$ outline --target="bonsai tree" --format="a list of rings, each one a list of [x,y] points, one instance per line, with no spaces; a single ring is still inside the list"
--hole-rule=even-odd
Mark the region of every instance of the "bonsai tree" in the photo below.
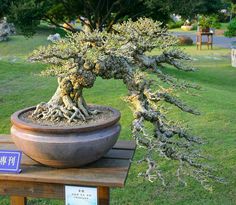
[[[42,75],[49,75],[57,77],[58,81],[58,87],[52,98],[47,102],[38,104],[32,116],[37,119],[44,119],[55,121],[68,120],[69,122],[83,120],[85,121],[97,114],[100,110],[95,110],[87,104],[83,96],[84,88],[92,88],[97,77],[105,79],[121,79],[126,86],[129,93],[125,100],[132,105],[134,119],[132,125],[132,134],[138,145],[146,150],[145,154],[139,162],[147,162],[147,170],[142,175],[151,181],[156,178],[160,179],[165,186],[165,182],[159,167],[159,161],[164,160],[175,160],[179,165],[176,172],[178,179],[182,181],[182,175],[185,174],[192,176],[199,181],[207,188],[209,188],[208,183],[211,179],[215,178],[208,167],[200,163],[202,156],[196,150],[195,145],[202,143],[199,138],[188,133],[186,129],[181,126],[179,122],[175,122],[168,118],[166,113],[168,106],[175,106],[182,111],[198,115],[199,113],[187,105],[174,95],[175,91],[179,89],[197,89],[198,86],[182,82],[164,73],[164,65],[170,65],[181,71],[192,71],[196,70],[183,62],[191,60],[191,58],[176,47],[178,43],[177,39],[169,34],[166,29],[161,27],[161,23],[146,18],[142,18],[134,22],[130,20],[121,24],[114,24],[112,34],[105,31],[96,31],[89,33],[74,33],[46,47],[41,47],[33,52],[29,59],[32,61],[42,62],[49,65],[47,69],[42,72]],[[158,55],[149,55],[147,54],[154,49],[158,49]]]
[[[204,32],[205,31],[209,31],[210,28],[215,28],[219,29],[221,26],[220,22],[219,21],[217,16],[216,15],[212,15],[210,16],[200,16],[198,20],[198,24]]]

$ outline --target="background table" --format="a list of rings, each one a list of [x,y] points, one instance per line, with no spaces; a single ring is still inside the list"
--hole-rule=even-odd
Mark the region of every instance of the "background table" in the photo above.
[[[212,50],[213,44],[213,33],[209,32],[197,32],[196,36],[196,40],[197,50],[199,47],[201,51],[202,45],[202,44],[206,44],[209,50],[209,46],[210,46]],[[206,36],[207,37],[207,41],[205,42],[202,41],[203,36]]]
[[[110,151],[101,159],[87,166],[79,168],[59,169],[47,167],[39,164],[23,154],[21,166],[22,173],[18,174],[10,174],[0,173],[0,195],[9,195],[11,200],[11,205],[27,205],[27,197],[65,199],[65,185],[86,186],[97,187],[99,205],[105,205],[109,204],[109,192],[111,187],[124,187],[130,166],[131,160],[134,154],[136,146],[134,141],[118,141]],[[9,135],[0,135],[0,150],[17,150]]]

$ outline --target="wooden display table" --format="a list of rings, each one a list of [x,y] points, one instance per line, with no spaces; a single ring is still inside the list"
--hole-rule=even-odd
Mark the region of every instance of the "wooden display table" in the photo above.
[[[196,40],[197,50],[199,47],[201,51],[201,49],[203,44],[206,44],[208,48],[208,50],[210,46],[212,50],[213,46],[213,33],[209,32],[197,32],[196,36]],[[202,41],[203,36],[206,36],[207,37],[207,41],[205,42]]]
[[[21,165],[22,172],[19,174],[6,174],[0,173],[0,195],[9,195],[11,200],[11,205],[27,205],[27,197],[44,198],[65,199],[65,185],[97,187],[98,199],[99,205],[109,205],[109,189],[112,187],[124,187],[130,166],[130,163],[135,151],[136,146],[134,141],[118,141],[110,151],[101,159],[87,166],[80,168],[59,169],[47,167],[39,164],[23,154]],[[17,150],[9,135],[0,135],[0,150]]]

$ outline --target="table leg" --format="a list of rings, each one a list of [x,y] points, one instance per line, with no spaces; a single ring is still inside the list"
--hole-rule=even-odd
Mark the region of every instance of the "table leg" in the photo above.
[[[200,35],[200,51],[202,48],[202,35]]]
[[[207,45],[209,51],[210,38],[208,34],[207,36]]]
[[[198,34],[196,37],[196,41],[197,51],[198,49],[198,45],[199,41],[198,38]]]
[[[27,205],[27,198],[26,197],[18,196],[11,196],[10,199],[10,205]]]
[[[102,205],[109,205],[110,203],[110,191],[109,187],[98,187],[98,195],[99,203],[97,204]]]
[[[211,35],[211,51],[213,48],[213,35]]]

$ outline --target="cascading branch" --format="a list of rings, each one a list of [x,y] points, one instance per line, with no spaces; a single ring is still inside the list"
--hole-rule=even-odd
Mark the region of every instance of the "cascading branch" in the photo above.
[[[75,33],[46,47],[41,47],[33,52],[29,59],[32,61],[37,61],[49,64],[49,68],[41,73],[44,75],[52,75],[57,77],[58,81],[58,87],[55,93],[47,103],[40,103],[33,114],[35,118],[55,121],[59,121],[67,118],[69,122],[88,119],[99,112],[87,106],[86,102],[83,96],[83,88],[92,88],[97,77],[105,79],[121,79],[128,89],[129,93],[126,99],[132,106],[134,117],[132,125],[132,134],[138,145],[146,150],[145,155],[139,162],[146,162],[148,166],[147,170],[142,174],[151,181],[156,178],[160,179],[165,186],[164,176],[162,176],[159,165],[162,160],[175,160],[179,165],[176,172],[177,178],[183,182],[183,175],[193,176],[197,180],[206,188],[210,189],[209,183],[212,179],[220,181],[220,179],[212,175],[209,167],[199,162],[204,158],[196,150],[195,145],[201,144],[201,140],[197,137],[190,134],[177,122],[169,120],[166,113],[166,108],[173,105],[177,107],[182,111],[194,114],[200,114],[173,95],[176,89],[197,89],[198,86],[179,81],[169,75],[163,73],[163,65],[168,64],[182,71],[194,71],[195,69],[184,63],[190,60],[190,57],[177,48],[177,39],[169,34],[166,29],[161,27],[161,23],[146,18],[142,18],[134,22],[130,20],[121,24],[114,24],[112,33],[96,31],[89,33]],[[147,55],[154,49],[158,49],[159,55]]]

